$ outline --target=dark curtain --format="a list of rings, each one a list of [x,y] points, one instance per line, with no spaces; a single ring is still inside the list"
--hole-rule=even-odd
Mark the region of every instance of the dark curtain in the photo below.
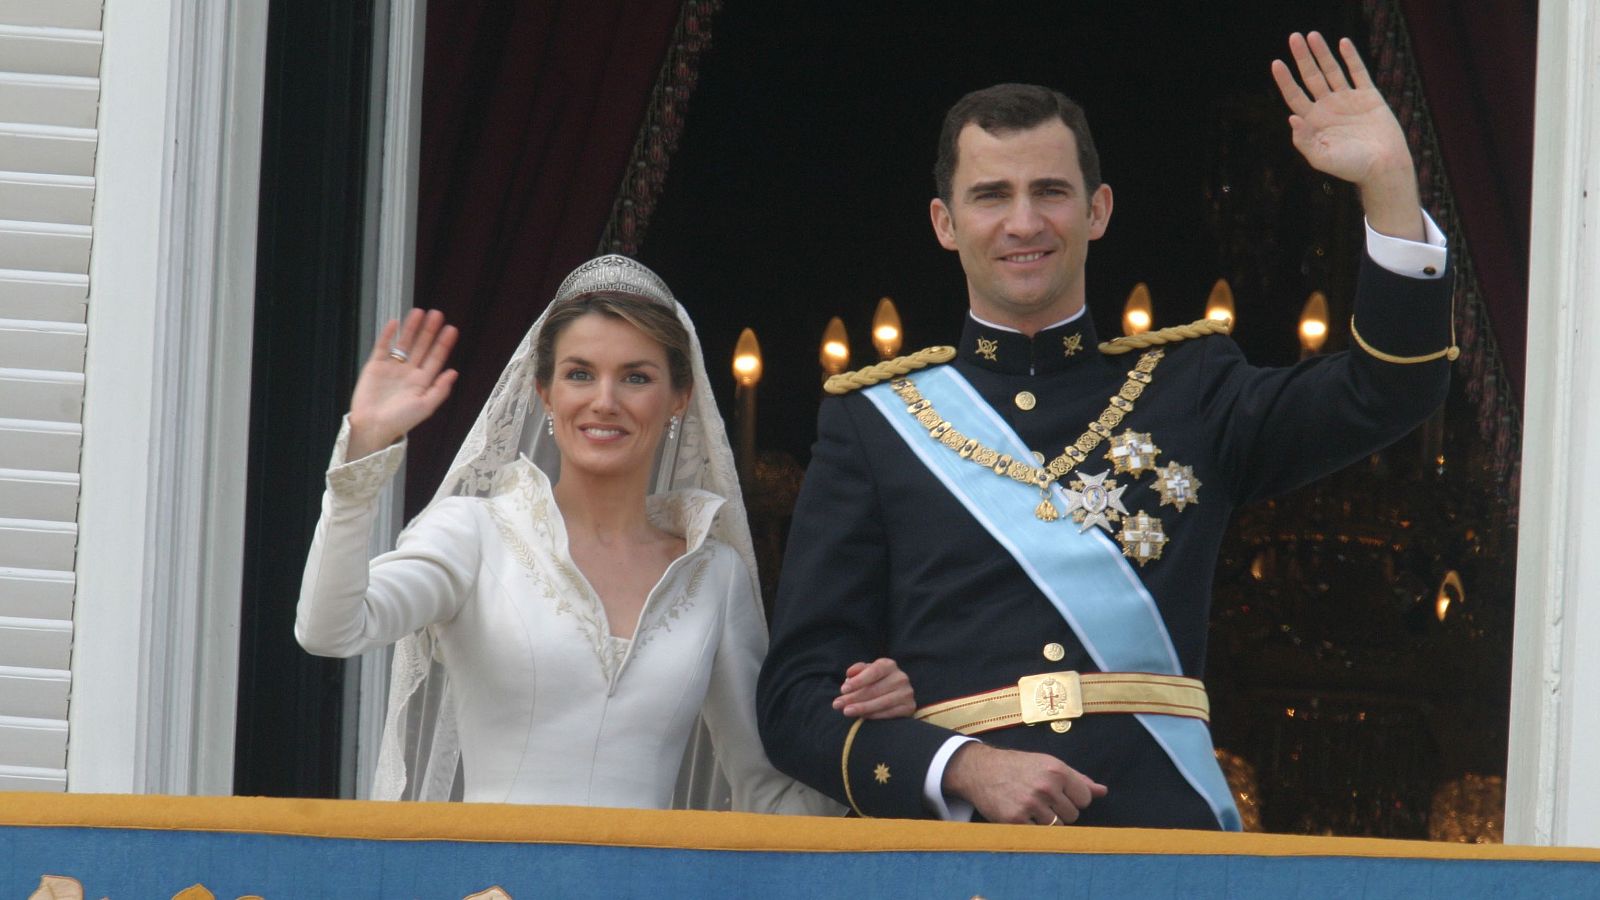
[[[1538,0],[1499,0],[1489,3],[1461,3],[1448,0],[1401,0],[1415,59],[1465,236],[1469,245],[1506,376],[1520,396],[1525,355],[1533,123]]]
[[[513,349],[568,271],[596,253],[680,13],[680,0],[634,0],[624,3],[596,3],[579,0],[516,4],[485,0],[429,4],[425,55],[415,289],[416,306],[441,309],[463,333],[451,363],[462,374],[450,400],[433,419],[412,433],[406,487],[408,516],[426,504]]]

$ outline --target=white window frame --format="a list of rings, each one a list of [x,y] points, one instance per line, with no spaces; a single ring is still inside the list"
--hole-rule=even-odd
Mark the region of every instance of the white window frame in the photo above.
[[[375,118],[368,151],[368,192],[366,238],[367,271],[363,273],[362,324],[358,347],[364,351],[387,320],[400,317],[413,303],[422,88],[426,11],[426,0],[378,0],[374,12],[378,27],[374,37],[373,108],[383,112]],[[370,798],[387,706],[391,651],[390,647],[363,654],[346,669],[345,739],[341,767],[341,796]],[[392,548],[403,522],[403,468],[382,492],[369,551],[375,556]]]
[[[243,539],[267,4],[253,0],[112,0],[105,7],[95,233],[90,269],[83,451],[68,772],[70,791],[194,794],[232,792]]]
[[[1600,775],[1590,761],[1600,733],[1600,521],[1590,511],[1600,508],[1600,404],[1600,286],[1600,11],[1581,0],[1546,0],[1540,3],[1527,336],[1527,354],[1505,838],[1510,843],[1600,847]]]

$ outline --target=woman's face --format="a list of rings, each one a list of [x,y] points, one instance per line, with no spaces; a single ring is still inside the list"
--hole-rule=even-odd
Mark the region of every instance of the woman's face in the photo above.
[[[623,476],[631,474],[648,476],[656,449],[672,415],[682,415],[688,401],[688,390],[678,391],[671,385],[666,349],[626,321],[592,312],[574,320],[556,337],[551,381],[540,393],[554,422],[554,437],[561,453],[563,472],[574,470],[597,476]]]

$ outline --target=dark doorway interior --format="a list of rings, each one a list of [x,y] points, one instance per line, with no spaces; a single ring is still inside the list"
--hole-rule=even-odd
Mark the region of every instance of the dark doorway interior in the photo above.
[[[270,10],[261,185],[249,473],[234,792],[246,795],[338,797],[344,661],[312,658],[296,645],[292,631],[300,574],[318,513],[322,473],[353,383],[362,267],[363,201],[373,25],[371,0],[331,4],[310,0],[273,0]]]

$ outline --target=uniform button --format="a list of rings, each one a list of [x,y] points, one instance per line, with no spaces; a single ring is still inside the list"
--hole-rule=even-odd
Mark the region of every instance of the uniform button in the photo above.
[[[1426,266],[1423,271],[1425,275],[1429,276],[1433,276],[1437,275],[1438,271],[1436,267],[1432,266]]]
[[[1063,644],[1052,642],[1045,645],[1042,652],[1044,657],[1051,662],[1056,662],[1062,660],[1065,654]]]
[[[1064,733],[1071,729],[1072,723],[1068,720],[1055,720],[1050,723],[1052,730],[1058,733]]]
[[[1017,393],[1014,398],[1014,402],[1017,407],[1024,411],[1032,410],[1036,405],[1036,397],[1030,392],[1025,390]]]

